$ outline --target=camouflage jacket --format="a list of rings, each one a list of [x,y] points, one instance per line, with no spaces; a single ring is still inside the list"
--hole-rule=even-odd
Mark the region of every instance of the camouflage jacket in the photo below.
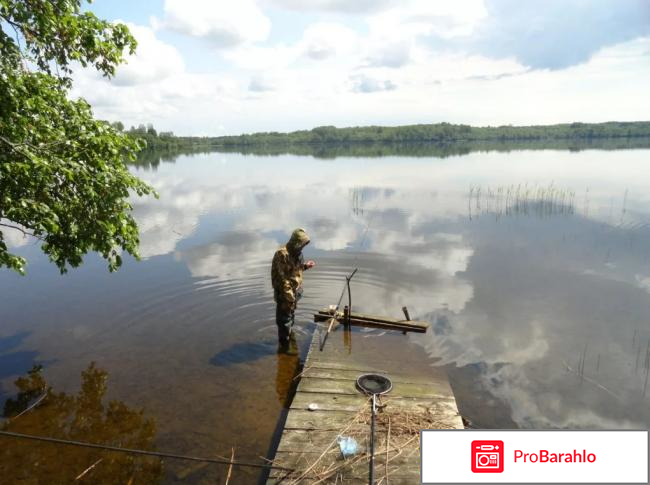
[[[306,269],[302,255],[294,256],[289,252],[286,246],[282,246],[275,254],[272,263],[272,283],[274,291],[274,298],[277,303],[295,303],[297,298],[297,292],[302,290],[303,271]]]

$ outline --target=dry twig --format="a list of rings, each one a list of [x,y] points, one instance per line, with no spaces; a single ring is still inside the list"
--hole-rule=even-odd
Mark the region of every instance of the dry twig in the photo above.
[[[228,471],[225,483],[225,485],[229,485],[228,484],[232,474],[233,465],[235,454],[235,450],[233,446],[231,449],[232,450],[231,455],[230,461],[231,461]]]
[[[75,478],[75,481],[77,481],[81,479],[102,461],[103,461],[103,458],[101,458],[87,468]]]
[[[298,483],[316,466],[325,455],[337,441],[338,436],[326,447],[326,448],[314,463],[297,478],[292,484]],[[349,423],[339,434],[341,435],[351,428],[356,422],[358,418],[365,410],[365,404],[358,413],[354,417]]]

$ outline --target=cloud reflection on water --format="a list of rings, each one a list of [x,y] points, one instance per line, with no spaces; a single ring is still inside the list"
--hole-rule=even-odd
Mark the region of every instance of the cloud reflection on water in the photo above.
[[[341,277],[353,264],[362,268],[354,285],[355,306],[371,312],[393,314],[404,304],[433,323],[433,332],[419,342],[440,363],[464,367],[481,363],[480,381],[484,390],[510,405],[514,422],[523,427],[637,427],[650,422],[650,416],[640,392],[646,370],[630,372],[631,361],[650,335],[647,322],[650,316],[647,238],[650,204],[644,180],[650,179],[644,151],[566,153],[549,151],[475,154],[445,160],[379,159],[339,159],[334,163],[290,156],[272,158],[229,156],[226,184],[208,154],[183,168],[184,161],[153,175],[162,197],[158,203],[138,209],[137,216],[143,223],[143,254],[152,255],[175,251],[177,261],[185,263],[195,278],[262,280],[256,287],[268,298],[270,294],[266,263],[293,227],[305,226],[314,238],[309,253],[319,257],[319,270],[309,275],[307,306],[318,307],[332,301]],[[485,194],[527,184],[538,189],[531,190],[531,210],[498,214],[490,202],[470,217],[472,190],[482,186]],[[573,193],[571,210],[537,211],[540,186]],[[619,400],[566,369],[575,368],[585,345],[587,349],[585,374],[620,396]],[[200,243],[193,243],[197,226],[216,235]],[[640,335],[635,348],[628,345],[633,330]],[[184,183],[166,183],[181,171]],[[162,236],[172,225],[178,237]],[[614,171],[611,157],[618,159]]]

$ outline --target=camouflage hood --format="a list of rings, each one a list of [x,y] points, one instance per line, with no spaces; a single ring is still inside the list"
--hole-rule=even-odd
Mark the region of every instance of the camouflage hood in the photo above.
[[[307,245],[311,240],[303,228],[299,228],[294,230],[292,234],[290,239],[286,245],[288,251],[294,254],[299,253],[305,245]]]

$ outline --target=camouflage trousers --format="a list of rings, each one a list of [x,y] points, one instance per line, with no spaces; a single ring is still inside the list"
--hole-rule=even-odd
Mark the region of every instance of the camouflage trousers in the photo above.
[[[290,341],[290,336],[292,333],[292,327],[295,322],[295,310],[293,309],[291,304],[280,299],[277,299],[276,308],[276,324],[278,328],[278,339],[281,344],[285,344]],[[296,304],[302,297],[302,288],[300,287],[296,292]]]
[[[283,302],[279,302],[276,306],[276,324],[278,328],[278,339],[281,344],[288,344],[294,319],[294,312],[289,305]]]

